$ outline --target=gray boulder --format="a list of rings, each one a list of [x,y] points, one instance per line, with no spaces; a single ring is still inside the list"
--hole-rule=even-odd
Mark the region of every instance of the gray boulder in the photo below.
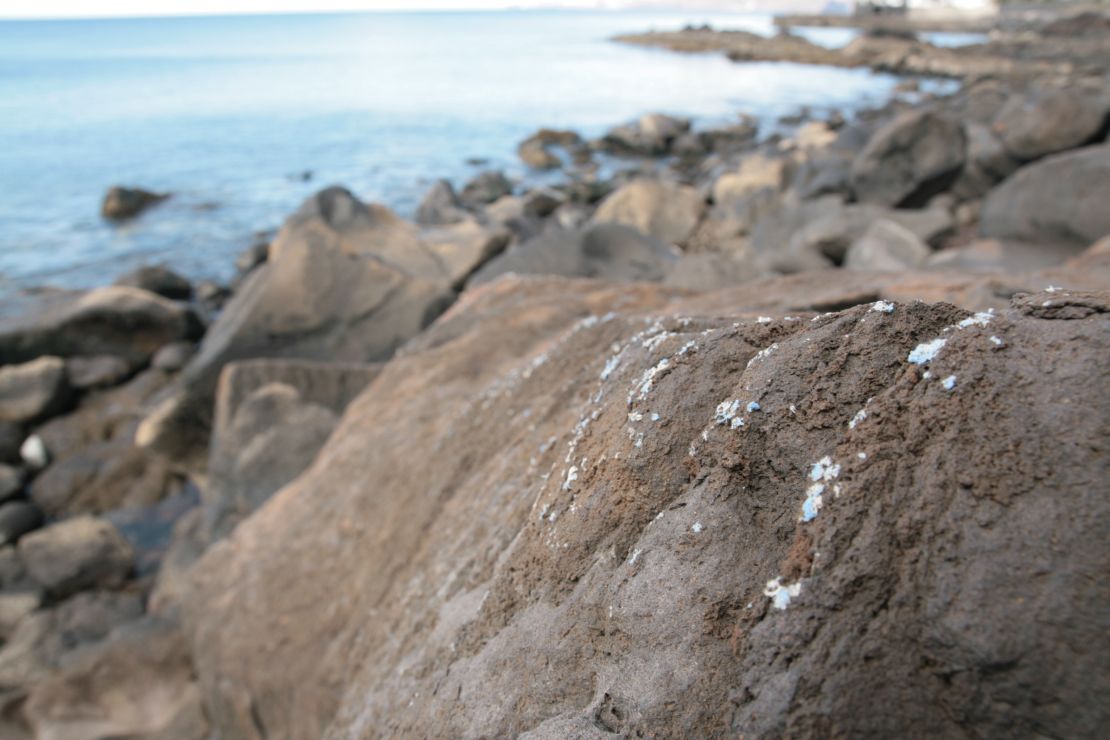
[[[388,359],[401,344],[424,328],[453,300],[452,275],[437,254],[421,237],[417,229],[382,206],[363,204],[346,190],[332,187],[312,197],[287,223],[271,247],[269,261],[249,275],[205,336],[197,354],[181,374],[178,391],[154,410],[137,430],[136,441],[140,446],[157,450],[187,465],[201,460],[211,425],[212,405],[219,373],[231,361],[264,357],[317,358],[340,362],[362,363]]]
[[[64,359],[56,357],[43,357],[27,363],[0,367],[0,420],[7,422],[24,423],[43,419],[63,409],[69,400],[71,392]]]
[[[417,224],[434,226],[453,224],[464,220],[469,217],[450,182],[444,179],[440,179],[435,182],[425,195],[416,211],[414,219]]]
[[[513,188],[512,184],[502,172],[496,171],[488,171],[479,174],[468,182],[464,187],[460,195],[461,201],[469,207],[477,207],[491,203],[504,196],[512,194]]]
[[[645,178],[634,180],[615,191],[600,204],[593,218],[594,223],[613,223],[628,226],[668,244],[679,244],[689,237],[697,225],[705,208],[704,197],[694,188],[663,180]]]
[[[659,156],[667,153],[676,140],[690,129],[690,120],[657,113],[644,115],[636,122],[619,126],[609,131],[599,142],[600,147],[614,153],[648,156]]]
[[[1050,156],[1022,168],[987,195],[981,214],[980,233],[985,237],[1070,246],[1082,249],[1110,232],[1110,209],[1106,205],[1107,185],[1110,181],[1110,146],[1101,145]]]
[[[1107,113],[1106,103],[1097,96],[1076,89],[1053,88],[1036,90],[1023,95],[1012,96],[995,117],[992,127],[1007,151],[1017,159],[1027,161],[1091,143],[1103,128]]]
[[[188,342],[175,342],[162,347],[156,352],[151,361],[151,366],[164,372],[173,373],[180,371],[185,366],[195,353],[196,349],[195,344]]]
[[[53,355],[62,357],[112,355],[123,357],[133,366],[144,365],[158,348],[172,341],[199,337],[203,329],[195,313],[187,307],[138,288],[113,286],[94,290],[78,297],[48,305],[41,312],[0,322],[0,363],[8,364],[28,361],[44,355]]]
[[[573,231],[556,230],[535,238],[489,262],[471,277],[468,286],[484,283],[505,274],[560,275],[570,277],[590,277],[616,281],[661,281],[674,264],[676,257],[664,243],[626,226],[610,223],[601,223]]]
[[[131,572],[133,561],[133,549],[117,530],[105,520],[89,516],[79,516],[49,526],[24,536],[18,546],[20,556],[31,578],[49,592],[58,597],[93,588],[120,586]]]
[[[860,201],[896,207],[918,207],[925,204],[932,196],[946,189],[954,181],[965,161],[966,136],[959,122],[932,111],[913,111],[899,116],[877,131],[853,162],[851,176],[852,189]]]
[[[18,468],[8,464],[0,463],[0,502],[10,499],[22,490],[24,477],[23,472]]]
[[[929,247],[911,231],[892,221],[880,219],[869,226],[867,230],[849,248],[845,256],[844,267],[848,269],[879,271],[899,271],[913,268],[922,264],[931,254]]]

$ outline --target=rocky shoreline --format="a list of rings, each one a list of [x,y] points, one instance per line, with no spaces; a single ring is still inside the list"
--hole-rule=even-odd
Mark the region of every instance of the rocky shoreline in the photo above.
[[[274,239],[245,251],[233,286],[198,286],[162,267],[145,268],[89,293],[42,292],[0,327],[0,736],[54,738],[477,737],[947,735],[1095,736],[1107,720],[1106,575],[1110,510],[1098,482],[1106,468],[1110,334],[1110,105],[1107,36],[1059,35],[1059,17],[962,52],[883,35],[831,52],[798,39],[696,29],[620,39],[686,51],[727,51],[731,57],[856,66],[962,80],[952,95],[923,94],[911,78],[883,108],[800,120],[789,133],[761,134],[751,118],[707,130],[659,113],[617,127],[593,142],[572,131],[538,130],[517,151],[547,184],[529,187],[487,171],[457,190],[445,180],[430,189],[412,223],[337,186],[320,191],[291,216]],[[122,188],[106,198],[104,216],[126,220],[168,196]]]

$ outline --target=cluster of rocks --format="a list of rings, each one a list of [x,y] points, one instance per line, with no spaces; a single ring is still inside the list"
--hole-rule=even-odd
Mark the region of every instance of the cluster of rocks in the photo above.
[[[1107,89],[1091,77],[975,81],[948,97],[895,101],[854,117],[802,121],[791,133],[759,137],[752,119],[701,131],[684,119],[653,113],[590,141],[572,131],[540,130],[518,147],[523,162],[548,174],[537,188],[485,171],[459,189],[436,182],[410,222],[337,186],[316,193],[272,237],[244,251],[232,286],[202,288],[162,267],[145,267],[98,291],[36,295],[39,310],[0,322],[0,737],[206,739],[211,737],[856,735],[1094,735],[1105,723],[1104,578],[1110,507],[1090,490],[1090,476],[1105,467],[1110,301],[1110,214],[1101,204],[1110,174]]]

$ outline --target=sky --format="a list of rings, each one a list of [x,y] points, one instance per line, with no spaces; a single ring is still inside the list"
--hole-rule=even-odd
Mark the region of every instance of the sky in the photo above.
[[[673,0],[669,2],[646,0],[315,0],[0,0],[0,18],[95,17],[279,12],[365,10],[478,10],[549,7],[590,8],[616,8],[669,5],[673,7],[708,8],[723,9],[730,5],[742,5],[742,2],[730,3],[719,0]]]

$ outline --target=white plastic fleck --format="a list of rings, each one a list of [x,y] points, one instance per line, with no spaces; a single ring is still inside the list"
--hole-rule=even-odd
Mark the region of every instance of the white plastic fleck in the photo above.
[[[956,375],[951,375],[943,379],[942,384],[945,389],[951,391],[955,387],[956,383]]]
[[[785,610],[793,598],[797,597],[801,591],[801,581],[785,586],[781,583],[782,578],[775,578],[767,583],[763,594],[772,599],[773,606],[779,610]]]
[[[655,422],[659,421],[661,417],[658,413],[653,412],[650,416],[651,421]]]
[[[564,482],[562,486],[562,490],[570,490],[572,483],[578,480],[578,474],[579,470],[577,466],[571,466],[568,471]]]
[[[956,325],[960,328],[968,328],[972,326],[979,326],[984,327],[988,325],[994,317],[992,313],[988,312],[978,312],[972,316],[961,321]]]
[[[866,419],[868,415],[866,409],[862,409],[857,412],[849,422],[848,425],[850,429],[854,429],[857,425]]]
[[[620,355],[617,355],[610,358],[606,363],[600,375],[600,379],[604,380],[608,379],[615,369],[619,366],[621,359]]]
[[[695,522],[691,527],[691,531],[696,534],[701,533],[704,529],[703,525],[699,522]]]
[[[717,407],[715,413],[714,420],[716,424],[721,425],[728,423],[735,417],[739,410],[741,401],[737,399],[722,401]]]
[[[1001,346],[1003,343],[1001,339],[999,337],[995,336],[991,336],[990,341],[997,346]]]
[[[866,460],[868,456],[866,452],[860,452],[858,453],[857,454],[857,458],[861,460]]]
[[[789,407],[789,411],[792,415],[796,415],[797,411],[796,406],[792,403]]]
[[[640,549],[635,549],[631,556],[629,560],[629,565],[634,565],[643,551]]]
[[[746,409],[749,413],[762,410],[758,402],[752,401],[747,404]]]
[[[833,464],[831,457],[826,456],[811,466],[810,477],[812,481],[830,480],[838,476],[841,468],[838,464]]]
[[[914,350],[910,352],[907,359],[910,363],[917,364],[924,364],[933,360],[946,343],[947,340],[943,338],[937,338],[930,342],[919,344]]]
[[[730,423],[730,428],[734,430],[744,426],[745,424],[744,420],[739,417],[734,417]]]
[[[1058,292],[1058,291],[1062,290],[1059,286],[1050,285],[1045,288],[1045,292],[1052,293]]]
[[[627,416],[629,421],[634,422],[641,421],[643,417],[643,414],[639,412],[630,412]]]
[[[822,495],[825,489],[824,485],[820,483],[815,483],[806,490],[806,497],[803,503],[801,521],[806,522],[813,521],[824,504]]]
[[[773,320],[771,317],[761,316],[757,318],[757,323],[764,324],[769,323]]]
[[[894,303],[880,300],[872,304],[870,311],[871,312],[892,313],[895,308]]]

